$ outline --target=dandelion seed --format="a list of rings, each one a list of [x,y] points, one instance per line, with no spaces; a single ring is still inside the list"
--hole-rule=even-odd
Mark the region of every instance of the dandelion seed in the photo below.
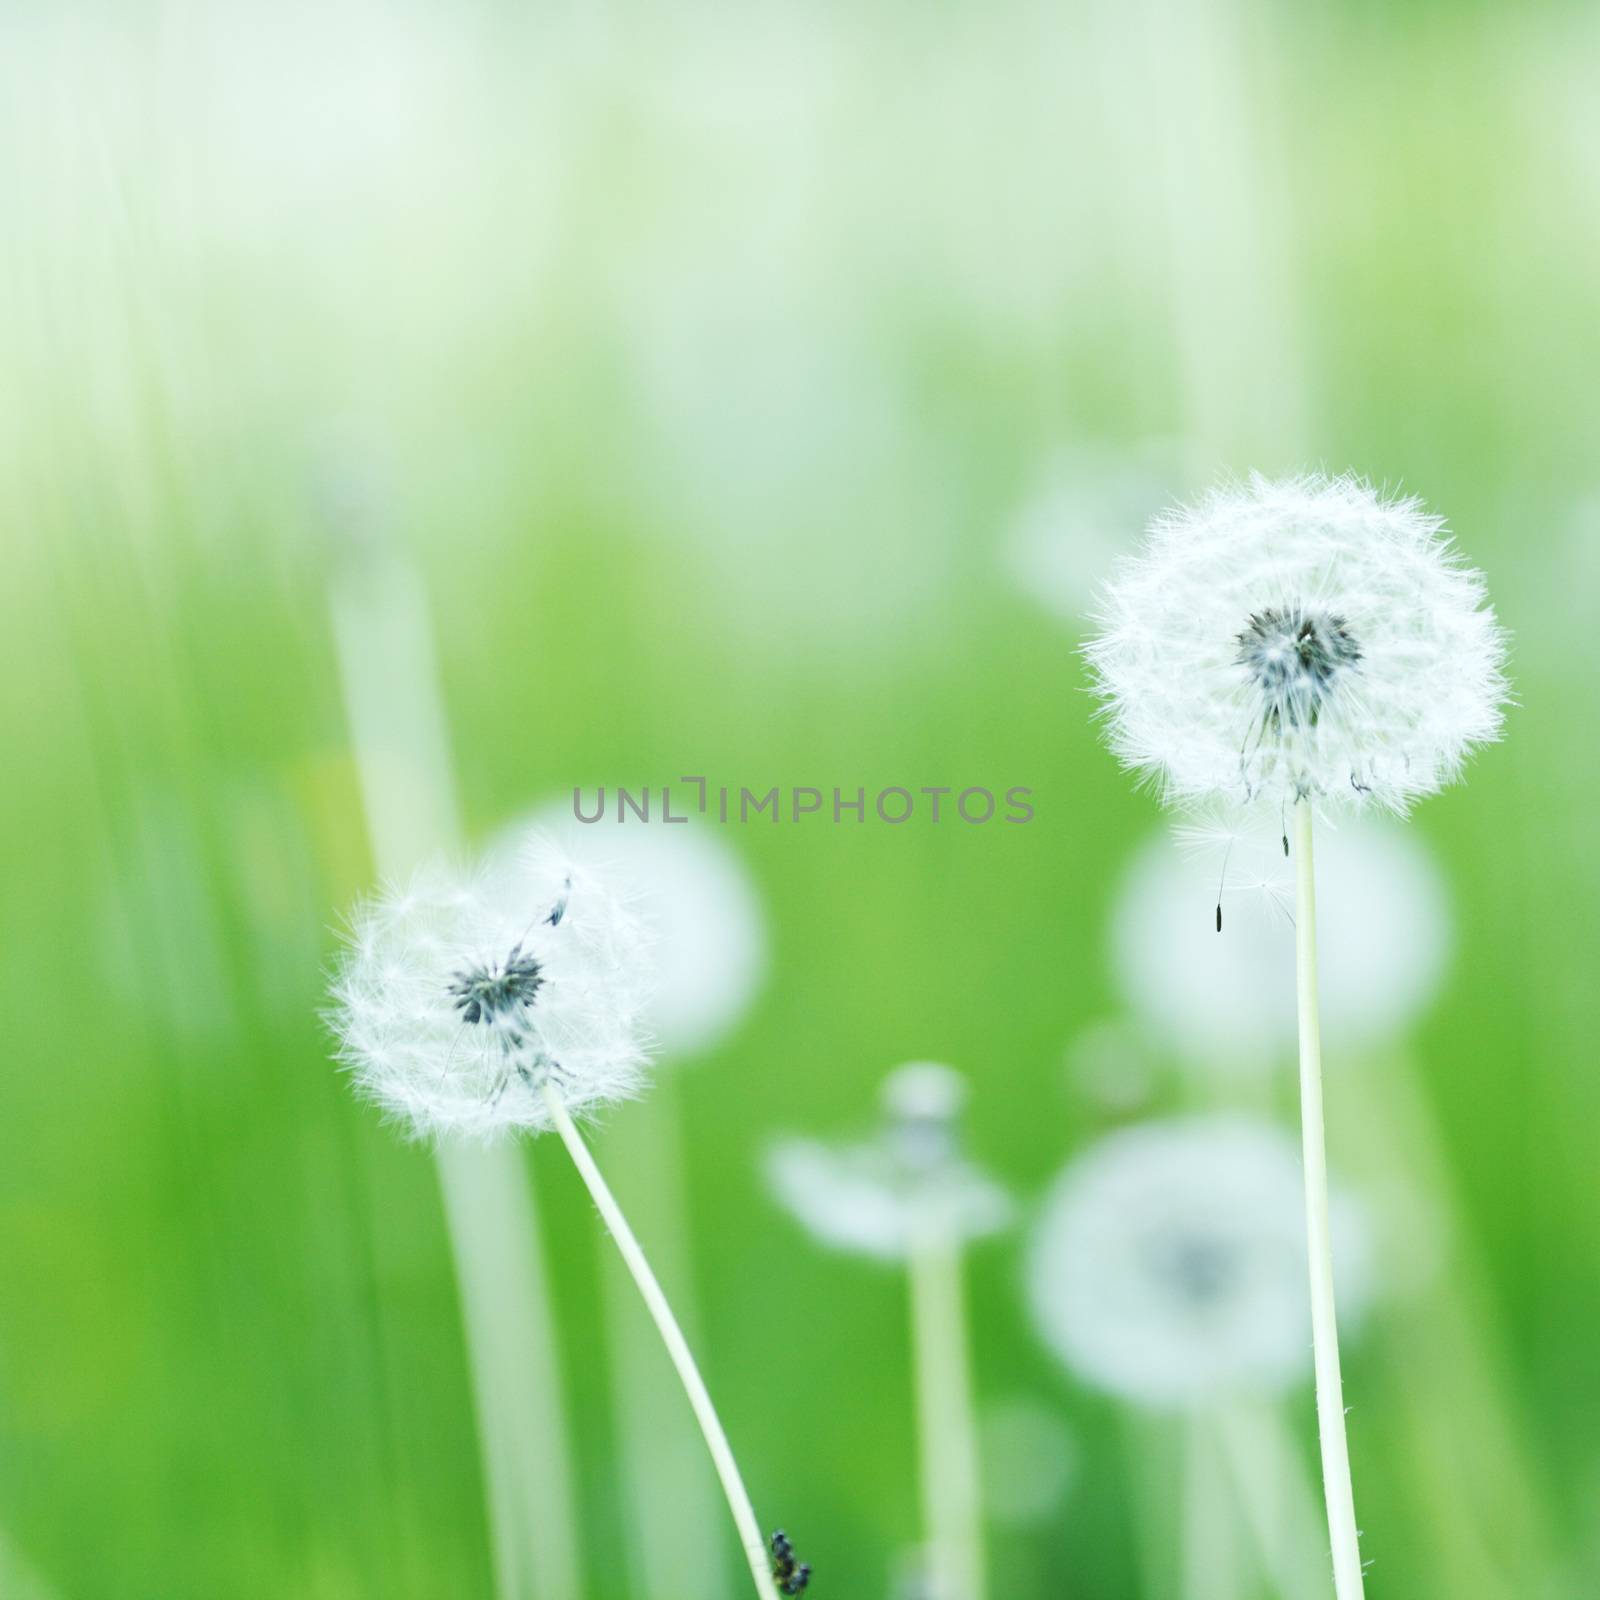
[[[1174,802],[1219,798],[1281,807],[1298,799],[1401,810],[1455,778],[1472,747],[1498,736],[1505,696],[1503,635],[1485,599],[1483,579],[1460,561],[1438,520],[1413,500],[1385,500],[1356,478],[1309,477],[1275,482],[1254,476],[1154,522],[1142,552],[1124,562],[1102,597],[1100,636],[1085,649],[1102,698],[1112,747],[1127,765],[1152,777]]]
[[[1028,1285],[1036,1322],[1048,1344],[1082,1380],[1141,1406],[1162,1409],[1213,1405],[1241,1393],[1274,1393],[1309,1376],[1311,1322],[1305,1294],[1307,1250],[1300,1213],[1300,1162],[1295,1140],[1271,1123],[1220,1114],[1144,1124],[1109,1135],[1070,1164],[1047,1199],[1029,1251]],[[1368,1298],[1365,1218],[1354,1202],[1341,1196],[1336,1207],[1342,1306],[1353,1323]]]

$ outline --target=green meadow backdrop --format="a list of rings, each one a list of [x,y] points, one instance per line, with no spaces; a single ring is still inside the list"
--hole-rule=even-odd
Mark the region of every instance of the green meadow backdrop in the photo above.
[[[977,1385],[990,1427],[996,1600],[1210,1600],[1202,1574],[1173,1582],[1180,1430],[1088,1391],[1057,1366],[1028,1323],[1020,1286],[1028,1207],[1071,1154],[1117,1121],[1231,1097],[1155,1054],[1120,1086],[1075,1069],[1087,1029],[1124,1016],[1106,938],[1120,872],[1161,819],[1098,745],[1079,661],[1087,582],[1161,505],[1235,469],[1353,468],[1445,512],[1515,637],[1508,737],[1411,822],[1446,871],[1457,925],[1449,981],[1423,1019],[1379,1055],[1330,1065],[1332,1165],[1365,1184],[1390,1241],[1429,1228],[1436,1268],[1396,1271],[1345,1362],[1356,1483],[1373,1597],[1551,1600],[1600,1590],[1600,1241],[1595,688],[1600,519],[1597,435],[1600,19],[1590,6],[1196,0],[544,5],[432,0],[14,3],[0,20],[0,932],[0,1592],[78,1600],[494,1595],[461,1313],[433,1162],[352,1099],[318,1018],[343,913],[376,879],[338,666],[329,592],[354,540],[412,569],[425,599],[464,830],[474,842],[575,784],[1031,787],[1030,825],[752,823],[722,828],[763,898],[771,952],[764,987],[738,1028],[661,1085],[680,1129],[693,1248],[661,1269],[695,1307],[700,1354],[764,1516],[790,1529],[825,1598],[885,1597],[918,1531],[903,1285],[891,1271],[822,1252],[766,1196],[759,1163],[774,1134],[864,1128],[891,1065],[931,1056],[970,1075],[972,1149],[1019,1197],[1022,1227],[978,1248],[970,1272]],[[645,1592],[620,1471],[597,1220],[559,1148],[525,1149],[553,1290],[590,1600]],[[629,1196],[631,1106],[595,1131],[597,1153]],[[732,1531],[686,1598],[735,1592]],[[1308,1387],[1284,1408],[1309,1474],[1315,1445]],[[1246,1571],[1227,1600],[1276,1592]],[[1292,1118],[1292,1061],[1270,1096]]]

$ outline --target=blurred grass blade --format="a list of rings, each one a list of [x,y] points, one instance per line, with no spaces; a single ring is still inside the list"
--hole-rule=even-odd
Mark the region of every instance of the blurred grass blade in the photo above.
[[[457,1273],[475,1400],[499,1600],[575,1600],[582,1590],[569,1446],[552,1315],[531,1191],[517,1147],[471,1148],[440,1145],[436,1160]],[[335,639],[354,752],[377,863],[384,877],[400,877],[433,851],[459,847],[459,826],[446,728],[423,589],[414,574],[392,555],[368,552],[336,581],[332,599]]]

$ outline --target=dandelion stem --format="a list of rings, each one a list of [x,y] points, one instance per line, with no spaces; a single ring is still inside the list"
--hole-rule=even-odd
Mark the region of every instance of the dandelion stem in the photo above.
[[[929,1590],[938,1600],[983,1600],[985,1590],[977,1442],[973,1414],[959,1244],[941,1232],[914,1241],[908,1254],[912,1333],[917,1399],[921,1489],[925,1547],[931,1568]]]
[[[758,1594],[765,1600],[771,1600],[774,1587],[764,1539],[727,1438],[691,1352],[667,1300],[631,1228],[555,1088],[547,1080],[542,1089],[553,1122],[617,1246],[643,1298],[682,1383],[721,1481]]]
[[[629,1589],[635,1600],[679,1600],[691,1592],[697,1600],[730,1600],[729,1575],[720,1558],[724,1535],[718,1488],[702,1471],[699,1438],[670,1386],[660,1383],[659,1348],[653,1327],[638,1315],[637,1295],[626,1268],[607,1240],[596,1237],[596,1246],[608,1253],[603,1278],[605,1316],[611,1352],[612,1406],[627,1500],[631,1561]],[[693,1276],[677,1073],[667,1073],[648,1098],[629,1106],[607,1127],[606,1146],[614,1170],[625,1170],[630,1183],[621,1192],[636,1211],[642,1203],[651,1219],[653,1254],[672,1281],[689,1286]],[[692,1344],[697,1342],[697,1307],[679,1288],[676,1292],[678,1318]]]
[[[1312,805],[1303,797],[1294,807],[1296,874],[1296,952],[1302,1134],[1316,1394],[1323,1477],[1337,1600],[1361,1600],[1364,1588],[1348,1452],[1337,1329],[1330,1233],[1316,953],[1316,921]]]

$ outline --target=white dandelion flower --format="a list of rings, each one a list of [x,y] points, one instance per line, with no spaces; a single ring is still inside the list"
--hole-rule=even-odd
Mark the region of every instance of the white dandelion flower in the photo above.
[[[486,1141],[514,1131],[555,1131],[574,1163],[653,1319],[695,1414],[724,1491],[757,1595],[771,1595],[775,1567],[726,1434],[679,1325],[641,1246],[572,1119],[639,1090],[647,1058],[641,1020],[649,991],[649,947],[641,925],[606,878],[545,838],[534,837],[514,862],[498,857],[470,879],[439,865],[425,869],[406,888],[382,898],[355,918],[350,949],[334,986],[338,1054],[365,1093],[421,1135],[469,1135]]]
[[[1115,894],[1110,943],[1113,973],[1124,998],[1151,1037],[1179,1059],[1237,1074],[1270,1069],[1294,1053],[1297,1034],[1293,930],[1294,864],[1283,855],[1278,818],[1246,815],[1211,818],[1170,832],[1162,829],[1134,855]],[[1320,979],[1330,1045],[1346,1055],[1390,1042],[1415,1022],[1438,993],[1448,965],[1453,929],[1447,889],[1434,858],[1416,834],[1384,817],[1362,815],[1325,830],[1318,842]]]
[[[964,1082],[952,1069],[933,1063],[911,1063],[899,1069],[883,1085],[884,1120],[873,1139],[842,1145],[795,1137],[781,1142],[769,1153],[768,1179],[778,1199],[821,1243],[884,1260],[902,1260],[924,1239],[972,1240],[999,1230],[1008,1221],[1012,1206],[1003,1190],[962,1155],[959,1139],[959,1116],[965,1096]]]
[[[1155,1409],[1203,1406],[1239,1393],[1278,1392],[1311,1374],[1311,1320],[1306,1296],[1307,1250],[1303,1225],[1299,1152],[1293,1138],[1271,1124],[1241,1116],[1214,1115],[1143,1124],[1109,1135],[1069,1165],[1046,1201],[1030,1250],[1028,1284],[1037,1326],[1053,1350],[1082,1380],[1132,1402]],[[1339,1195],[1333,1213],[1342,1308],[1354,1324],[1368,1299],[1365,1220],[1353,1201]]]
[[[642,927],[606,880],[557,849],[535,839],[514,864],[468,877],[439,865],[423,869],[405,888],[381,898],[356,916],[345,961],[336,983],[333,1020],[343,1060],[363,1092],[419,1134],[463,1134],[486,1140],[516,1130],[543,1131],[553,1126],[542,1086],[552,1082],[568,1110],[577,1115],[630,1096],[640,1088],[647,1057],[641,1019],[650,986],[647,946]]]
[[[1306,477],[1273,482],[1257,475],[1153,522],[1142,552],[1124,562],[1104,592],[1100,635],[1085,649],[1104,705],[1111,746],[1126,764],[1157,781],[1167,800],[1182,803],[1217,798],[1285,807],[1301,797],[1400,810],[1454,779],[1473,746],[1498,737],[1505,694],[1504,636],[1487,604],[1482,576],[1462,563],[1438,520],[1413,500],[1386,500],[1355,477]]]
[[[631,906],[645,926],[656,977],[645,1021],[663,1059],[681,1059],[705,1052],[720,1043],[750,1010],[768,970],[768,936],[763,904],[739,854],[709,827],[693,822],[683,825],[586,825],[576,822],[568,802],[555,802],[538,809],[529,820],[506,829],[496,849],[514,853],[532,829],[589,858],[598,870],[628,882]]]

